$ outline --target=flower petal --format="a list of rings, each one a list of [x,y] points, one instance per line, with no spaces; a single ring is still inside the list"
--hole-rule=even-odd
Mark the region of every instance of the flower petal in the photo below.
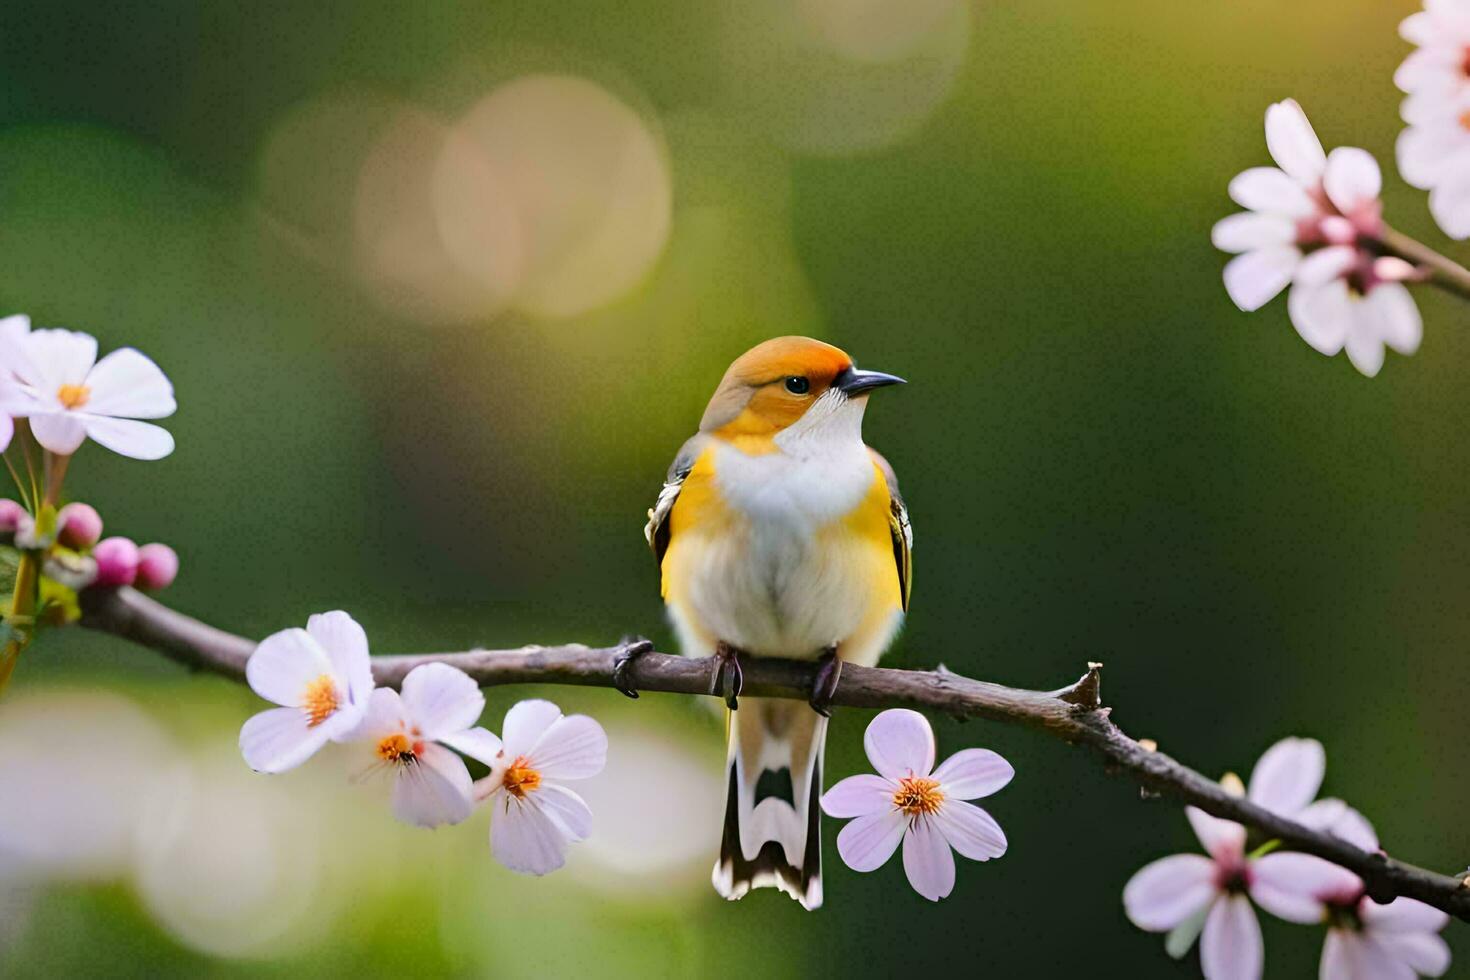
[[[580,796],[570,789],[555,783],[544,782],[532,795],[545,813],[558,823],[568,840],[575,842],[586,839],[592,832],[592,810]]]
[[[1426,932],[1437,933],[1447,925],[1449,920],[1448,914],[1422,902],[1407,898],[1400,897],[1386,904],[1378,904],[1370,899],[1360,904],[1359,913],[1364,925],[1369,928],[1389,932]]]
[[[177,408],[171,383],[154,362],[136,349],[120,348],[103,357],[87,374],[86,385],[90,389],[86,410],[92,414],[138,419],[156,419],[172,415]]]
[[[541,737],[561,716],[560,708],[552,702],[541,699],[529,699],[518,702],[507,712],[502,729],[505,753],[511,757],[527,755]]]
[[[1429,189],[1448,177],[1455,170],[1453,165],[1458,153],[1470,146],[1470,134],[1455,122],[1427,121],[1421,125],[1411,125],[1400,134],[1396,144],[1396,156],[1400,173],[1407,184],[1422,189]]]
[[[1259,923],[1248,899],[1244,895],[1230,894],[1217,901],[1207,917],[1201,940],[1201,966],[1206,980],[1260,980],[1263,967],[1263,942]]]
[[[58,329],[32,330],[24,339],[26,357],[13,366],[21,380],[36,387],[42,396],[54,399],[61,385],[82,385],[96,360],[97,344],[96,339],[85,333]]]
[[[388,734],[405,732],[409,728],[398,691],[389,688],[375,688],[370,694],[366,710],[358,726],[351,732],[346,734],[342,740],[377,740]]]
[[[1014,776],[1014,768],[1002,757],[990,749],[963,749],[950,757],[933,772],[932,776],[940,782],[942,790],[949,800],[969,800],[989,796],[1007,785]]]
[[[1269,152],[1282,171],[1301,184],[1312,185],[1321,177],[1326,163],[1326,157],[1321,143],[1300,106],[1295,100],[1287,99],[1268,108],[1265,121],[1266,140]]]
[[[1136,872],[1126,885],[1123,894],[1125,911],[1130,921],[1144,930],[1158,932],[1171,930],[1206,907],[1219,892],[1215,882],[1215,862],[1199,854],[1176,854],[1152,862]]]
[[[1320,742],[1314,739],[1290,737],[1280,740],[1269,748],[1258,760],[1250,777],[1248,796],[1251,802],[1279,814],[1289,816],[1298,812],[1314,799],[1321,785],[1325,770],[1325,752]]]
[[[544,777],[556,779],[580,779],[597,775],[605,767],[608,748],[608,739],[601,725],[586,714],[560,717],[542,735],[529,752],[532,763]]]
[[[1294,218],[1306,217],[1317,213],[1318,207],[1304,187],[1278,168],[1259,167],[1249,169],[1237,175],[1229,184],[1228,194],[1237,204],[1250,210]]]
[[[1212,242],[1216,248],[1229,253],[1242,253],[1264,247],[1290,245],[1296,240],[1296,227],[1293,221],[1283,216],[1256,212],[1240,212],[1223,218],[1214,225],[1212,231]]]
[[[826,814],[835,818],[851,818],[886,812],[894,807],[895,783],[876,774],[858,774],[841,780],[833,786],[821,797],[820,804]]]
[[[306,630],[326,654],[336,674],[345,683],[351,703],[365,705],[374,687],[368,643],[364,630],[350,615],[341,610],[309,616]]]
[[[1391,956],[1406,964],[1415,973],[1431,977],[1440,977],[1447,971],[1451,961],[1451,952],[1445,940],[1436,933],[1377,933],[1374,937],[1377,943]]]
[[[1278,246],[1259,249],[1236,256],[1226,264],[1223,275],[1227,293],[1240,309],[1246,312],[1254,312],[1279,294],[1291,281],[1302,255],[1294,246]]]
[[[1252,862],[1250,894],[1252,899],[1263,908],[1286,921],[1303,924],[1316,924],[1325,920],[1328,900],[1353,901],[1362,893],[1363,883],[1355,874],[1315,856],[1296,852],[1274,852]]]
[[[1431,192],[1429,204],[1431,212],[1441,229],[1452,238],[1459,240],[1470,238],[1470,178],[1462,178],[1442,182]]]
[[[247,765],[259,772],[280,773],[300,765],[327,742],[327,734],[320,727],[310,728],[308,715],[297,707],[280,707],[261,712],[248,719],[240,731],[239,745]]]
[[[561,867],[565,862],[565,852],[568,841],[562,827],[535,803],[535,793],[523,799],[504,793],[497,797],[490,832],[491,849],[496,859],[508,869],[522,874],[544,875]]]
[[[1370,822],[1357,810],[1334,798],[1326,798],[1315,802],[1297,814],[1294,818],[1305,826],[1327,832],[1366,851],[1377,851],[1379,846],[1376,834]]]
[[[936,751],[934,736],[930,724],[922,714],[908,709],[889,709],[878,714],[865,730],[864,745],[867,756],[879,774],[893,780],[912,776],[928,776],[933,769]]]
[[[1354,316],[1354,304],[1346,281],[1338,279],[1316,287],[1294,284],[1288,295],[1288,312],[1293,326],[1304,341],[1320,353],[1331,357],[1340,353],[1352,328]]]
[[[43,448],[59,455],[69,455],[75,452],[86,439],[87,429],[82,419],[72,413],[62,412],[53,412],[42,414],[31,414],[30,424],[33,435]]]
[[[279,705],[298,707],[305,687],[322,675],[335,676],[331,661],[314,639],[302,628],[290,628],[270,635],[258,645],[247,661],[246,670],[247,681],[256,694]]]
[[[1325,945],[1319,976],[1322,980],[1415,980],[1414,971],[1405,963],[1401,962],[1372,934],[1333,928],[1329,932],[1329,939]]]
[[[1349,245],[1337,245],[1320,248],[1306,255],[1297,266],[1294,273],[1294,282],[1309,287],[1319,286],[1345,275],[1358,261],[1357,249]]]
[[[1382,368],[1386,354],[1377,312],[1367,306],[1364,298],[1352,302],[1353,317],[1345,345],[1345,350],[1353,366],[1366,377],[1375,377]]]
[[[0,413],[0,453],[8,448],[14,436],[14,419],[7,413]]]
[[[844,863],[855,871],[864,872],[872,871],[883,865],[893,854],[903,837],[909,821],[902,811],[895,809],[856,818],[844,826],[837,839],[838,852]]]
[[[436,740],[450,734],[468,729],[475,725],[484,709],[484,696],[476,682],[461,670],[444,663],[426,663],[415,667],[404,679],[401,690],[404,709],[426,738]]]
[[[912,887],[924,898],[934,901],[947,897],[953,890],[956,872],[953,854],[949,844],[930,820],[920,818],[912,822],[903,842],[903,863],[906,875]]]
[[[947,800],[931,819],[937,829],[953,848],[966,858],[982,861],[1003,856],[1007,849],[1007,839],[1002,829],[990,814],[981,808],[961,800]]]
[[[166,430],[150,423],[126,419],[112,418],[79,412],[79,420],[84,423],[86,435],[102,446],[126,457],[148,461],[164,458],[173,452],[175,445],[174,437]]]
[[[1329,155],[1323,179],[1323,187],[1328,197],[1337,208],[1345,214],[1350,214],[1379,197],[1382,184],[1381,171],[1374,157],[1365,150],[1354,147],[1337,147]]]
[[[477,727],[441,736],[438,741],[452,749],[477,760],[493,768],[498,764],[505,762],[502,752],[503,745],[500,739],[483,727]]]
[[[463,761],[455,754],[435,743],[427,743],[418,754],[416,762],[399,765],[393,791],[393,813],[400,820],[420,827],[432,827],[460,822],[470,815],[473,808],[471,779]]]
[[[1237,823],[1214,817],[1195,807],[1187,806],[1184,811],[1196,835],[1204,849],[1217,859],[1236,859],[1243,854],[1246,837],[1246,828]]]

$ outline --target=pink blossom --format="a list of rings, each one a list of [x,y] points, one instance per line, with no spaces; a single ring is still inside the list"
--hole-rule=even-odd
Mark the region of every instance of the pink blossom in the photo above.
[[[1300,106],[1291,99],[1269,107],[1265,124],[1268,148],[1277,167],[1256,167],[1239,174],[1229,185],[1230,197],[1248,210],[1225,218],[1215,225],[1211,237],[1220,250],[1238,254],[1225,266],[1224,279],[1229,296],[1243,311],[1256,311],[1289,286],[1288,313],[1302,340],[1331,357],[1345,350],[1351,363],[1364,375],[1374,377],[1383,365],[1386,346],[1406,355],[1416,352],[1423,333],[1418,308],[1402,283],[1403,271],[1398,265],[1381,265],[1372,246],[1382,234],[1381,173],[1375,159],[1363,149],[1343,146],[1326,153]]]
[[[1179,854],[1154,861],[1135,874],[1124,889],[1125,913],[1134,924],[1147,931],[1172,933],[1171,946],[1182,937],[1182,949],[1189,949],[1195,934],[1201,934],[1201,964],[1205,977],[1251,980],[1262,975],[1264,953],[1262,935],[1251,901],[1286,921],[1313,924],[1324,921],[1328,905],[1320,896],[1354,888],[1358,881],[1352,873],[1312,855],[1281,851],[1254,858],[1245,854],[1246,830],[1242,825],[1214,817],[1191,806],[1185,812],[1207,855]]]
[[[904,708],[881,712],[867,728],[863,745],[877,774],[854,775],[835,784],[820,800],[825,812],[835,818],[854,818],[841,831],[836,842],[842,860],[856,871],[873,871],[887,862],[902,842],[904,870],[914,890],[934,902],[951,894],[955,881],[954,851],[979,862],[1004,855],[1008,841],[999,825],[985,810],[965,801],[988,796],[1004,787],[1014,777],[1014,768],[995,752],[984,749],[961,750],[935,769],[936,747],[932,729],[922,714]]]

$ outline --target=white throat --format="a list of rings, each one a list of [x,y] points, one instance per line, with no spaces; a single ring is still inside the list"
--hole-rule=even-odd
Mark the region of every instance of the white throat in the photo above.
[[[838,389],[829,389],[810,406],[802,417],[775,437],[774,442],[783,453],[801,459],[835,456],[864,450],[861,427],[867,401],[866,397],[850,398]]]

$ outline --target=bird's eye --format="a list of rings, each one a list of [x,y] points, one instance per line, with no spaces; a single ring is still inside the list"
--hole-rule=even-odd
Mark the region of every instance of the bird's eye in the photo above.
[[[794,394],[799,395],[803,395],[809,392],[810,386],[808,378],[801,376],[790,376],[785,379],[785,389]]]

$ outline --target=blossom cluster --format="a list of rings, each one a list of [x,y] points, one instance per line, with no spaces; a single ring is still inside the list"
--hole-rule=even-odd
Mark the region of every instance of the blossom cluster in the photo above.
[[[1346,869],[1309,854],[1278,850],[1279,841],[1265,841],[1249,853],[1247,828],[1188,806],[1185,813],[1206,855],[1180,854],[1156,860],[1136,873],[1124,889],[1123,900],[1128,919],[1144,930],[1169,933],[1167,947],[1172,955],[1183,956],[1199,937],[1202,969],[1206,978],[1259,978],[1263,972],[1264,946],[1253,904],[1288,922],[1327,927],[1319,974],[1324,978],[1441,976],[1449,967],[1450,950],[1438,933],[1448,922],[1448,914],[1416,900],[1401,897],[1382,905],[1369,898],[1361,878]],[[1315,739],[1288,738],[1272,746],[1257,762],[1246,789],[1232,776],[1221,784],[1266,809],[1313,829],[1325,831],[1367,852],[1378,852],[1379,842],[1371,823],[1338,798],[1316,799],[1325,773],[1325,751]]]
[[[520,701],[505,716],[501,738],[477,724],[486,702],[475,680],[451,665],[430,661],[408,672],[399,691],[374,685],[366,633],[346,612],[337,611],[311,616],[305,629],[286,629],[262,640],[247,662],[247,681],[256,694],[279,706],[257,714],[242,726],[239,743],[246,763],[259,772],[280,773],[300,765],[330,742],[350,744],[359,755],[358,775],[385,773],[393,776],[392,809],[398,819],[423,828],[463,822],[482,804],[492,810],[490,845],[495,858],[513,871],[540,876],[563,866],[568,845],[590,836],[592,815],[587,803],[563,781],[586,779],[603,771],[607,752],[607,734],[595,720],[583,715],[564,716],[556,704],[540,699]],[[463,755],[488,767],[488,775],[473,781]]]
[[[1267,147],[1276,166],[1252,168],[1238,175],[1228,187],[1231,198],[1247,210],[1216,223],[1211,237],[1217,248],[1236,255],[1223,270],[1227,292],[1241,310],[1254,312],[1287,288],[1290,321],[1305,342],[1328,357],[1343,352],[1361,373],[1372,378],[1382,369],[1388,348],[1406,356],[1416,352],[1424,334],[1420,313],[1405,284],[1432,278],[1428,270],[1413,265],[1388,246],[1381,199],[1382,175],[1375,157],[1359,147],[1339,147],[1327,154],[1299,104],[1289,99],[1269,107],[1265,122]],[[1465,0],[1426,0],[1425,9],[1403,20],[1399,32],[1418,48],[1398,68],[1393,81],[1407,94],[1400,111],[1407,126],[1397,141],[1397,167],[1407,183],[1430,192],[1429,209],[1444,232],[1457,239],[1470,238],[1470,3]]]

